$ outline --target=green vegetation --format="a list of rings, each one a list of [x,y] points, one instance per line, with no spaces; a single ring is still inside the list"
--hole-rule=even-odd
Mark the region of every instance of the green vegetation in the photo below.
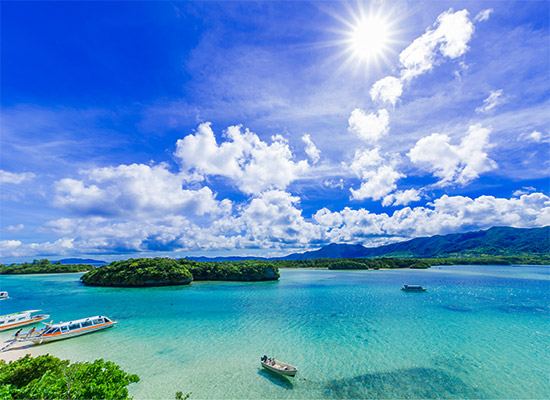
[[[71,364],[69,360],[62,360],[48,354],[34,358],[28,355],[16,361],[8,362],[0,361],[0,399],[4,400],[11,399],[129,399],[127,385],[140,381],[136,374],[128,374],[113,362],[100,359],[90,362],[79,362]]]
[[[59,262],[52,263],[49,259],[34,260],[32,263],[26,262],[22,264],[12,264],[8,266],[0,264],[0,275],[5,274],[35,274],[58,273],[67,273],[88,271],[94,268],[93,266],[85,264],[62,264]]]
[[[386,268],[390,269],[405,268],[415,268],[422,269],[429,268],[431,265],[423,260],[411,259],[383,258],[372,259],[366,258],[350,258],[332,259],[324,258],[322,259],[300,260],[280,260],[275,262],[279,268],[325,268],[333,270],[356,269],[377,269]]]
[[[525,255],[523,256],[495,256],[473,257],[457,257],[435,258],[428,258],[422,260],[432,265],[550,265],[550,255],[542,255],[538,256],[534,255],[530,256]]]
[[[189,284],[192,281],[193,277],[187,268],[182,265],[176,260],[165,258],[141,258],[139,259],[131,259],[120,261],[116,261],[104,266],[96,268],[83,275],[81,279],[86,285],[99,286],[127,286],[131,287],[154,286],[181,285]]]
[[[203,281],[207,280],[216,281],[255,281],[276,280],[280,277],[278,271],[276,261],[253,260],[238,261],[232,262],[228,261],[222,262],[198,262],[185,259],[180,259],[180,264],[185,266],[191,273],[195,281]]]
[[[87,285],[98,286],[126,286],[131,287],[154,286],[181,285],[189,284],[192,280],[201,281],[207,280],[220,281],[254,281],[277,280],[279,275],[275,262],[252,260],[233,262],[199,262],[185,259],[177,260],[165,258],[141,258],[122,261],[116,261],[88,272],[81,277],[82,282]]]

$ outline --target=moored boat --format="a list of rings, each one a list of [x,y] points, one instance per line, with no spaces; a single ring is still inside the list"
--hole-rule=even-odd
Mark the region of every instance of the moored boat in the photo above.
[[[17,328],[38,322],[48,318],[50,316],[45,314],[41,315],[33,315],[31,314],[37,312],[41,310],[29,310],[0,316],[0,331],[2,331]]]
[[[51,324],[41,331],[36,331],[33,335],[25,337],[23,340],[27,340],[31,341],[35,344],[40,344],[74,337],[108,328],[114,326],[117,322],[110,319],[104,316],[94,316],[73,321],[63,322],[56,324]]]
[[[404,291],[419,292],[425,291],[428,290],[420,285],[410,285],[404,284],[401,289],[402,290]]]
[[[291,365],[282,362],[277,360],[272,357],[268,358],[265,354],[261,359],[261,366],[270,371],[280,375],[294,377],[297,372],[297,368]]]
[[[6,299],[10,296],[8,296],[8,292],[6,291],[0,291],[0,300],[5,299]]]

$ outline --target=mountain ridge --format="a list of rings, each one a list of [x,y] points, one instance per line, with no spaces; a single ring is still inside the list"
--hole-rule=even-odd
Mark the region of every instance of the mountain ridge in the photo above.
[[[358,244],[344,244],[332,243],[316,250],[300,253],[294,253],[281,257],[266,258],[262,257],[218,257],[214,258],[202,257],[188,257],[188,259],[200,261],[234,261],[255,259],[276,260],[302,260],[322,258],[352,258],[375,257],[425,258],[458,257],[465,256],[474,257],[488,255],[492,256],[519,255],[550,255],[550,226],[535,228],[494,227],[483,230],[415,238],[406,241],[375,247],[368,247]]]

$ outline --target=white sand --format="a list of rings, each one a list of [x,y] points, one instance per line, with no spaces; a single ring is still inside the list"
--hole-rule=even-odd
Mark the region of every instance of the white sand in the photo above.
[[[41,346],[36,346],[29,342],[21,342],[14,345],[14,346],[3,352],[0,352],[0,359],[8,362],[16,360],[28,354],[34,356],[49,353],[45,351],[41,351]],[[0,347],[3,347],[4,342],[12,340],[16,330],[8,330],[10,331],[0,332]]]

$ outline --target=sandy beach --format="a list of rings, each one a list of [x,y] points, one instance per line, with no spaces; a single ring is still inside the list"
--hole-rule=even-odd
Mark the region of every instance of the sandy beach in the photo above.
[[[16,343],[17,344],[3,352],[0,352],[0,359],[7,362],[16,360],[28,354],[35,356],[49,353],[43,350],[41,350],[40,346],[36,346],[29,342]],[[0,341],[2,347],[5,342],[11,340],[14,334],[18,330],[8,330],[10,331],[0,332]]]

